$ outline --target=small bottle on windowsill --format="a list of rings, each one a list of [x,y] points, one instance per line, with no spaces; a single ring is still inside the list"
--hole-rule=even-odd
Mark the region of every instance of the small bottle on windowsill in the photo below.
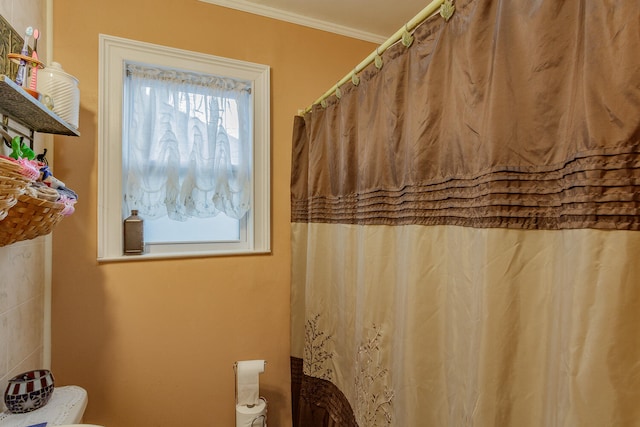
[[[123,228],[124,232],[124,249],[123,251],[125,255],[135,255],[144,253],[143,219],[138,216],[138,210],[132,210],[130,216],[124,220],[124,224]]]

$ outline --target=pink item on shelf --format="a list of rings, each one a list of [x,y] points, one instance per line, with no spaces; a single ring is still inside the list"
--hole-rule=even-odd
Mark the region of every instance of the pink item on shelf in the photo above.
[[[24,158],[21,158],[16,161],[22,166],[21,173],[26,177],[33,180],[37,180],[40,175],[40,166],[39,162],[33,160],[29,160]]]
[[[77,200],[71,198],[66,196],[67,195],[61,195],[60,199],[58,201],[59,203],[63,203],[65,206],[61,212],[61,214],[65,216],[69,216],[73,214],[75,211],[75,206],[74,206],[77,201]]]
[[[37,73],[38,67],[34,66],[31,71],[31,78],[29,88],[34,91],[37,91]],[[37,43],[40,35],[38,29],[34,29],[33,32],[34,42],[34,46],[32,52],[32,58],[38,61],[37,47]]]

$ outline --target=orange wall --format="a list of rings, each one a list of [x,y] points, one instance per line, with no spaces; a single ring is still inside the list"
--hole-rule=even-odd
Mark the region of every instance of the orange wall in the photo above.
[[[261,380],[261,391],[269,400],[269,426],[290,427],[289,356],[289,291],[290,279],[289,184],[292,117],[326,90],[376,48],[372,44],[192,0],[58,0],[54,2],[54,60],[79,79],[81,92],[80,137],[55,137],[55,174],[81,195],[76,212],[55,229],[53,250],[52,369],[59,385],[78,384],[89,390],[89,404],[84,421],[114,427],[178,426],[196,425],[221,427],[235,425],[233,361],[262,358],[269,362]],[[98,37],[101,33],[264,64],[271,66],[272,162],[272,255],[265,255],[100,264],[96,263],[97,188]]]

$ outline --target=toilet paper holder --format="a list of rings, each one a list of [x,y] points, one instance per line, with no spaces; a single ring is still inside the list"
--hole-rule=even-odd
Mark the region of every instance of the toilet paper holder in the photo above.
[[[238,362],[234,362],[233,366],[234,372],[234,376],[235,396],[235,400],[236,406],[238,403]],[[260,395],[260,399],[264,400],[266,404],[267,402],[266,398],[261,396]],[[256,405],[247,405],[247,407],[251,408],[252,407]],[[264,361],[264,364],[266,368],[267,362],[268,361]]]
[[[267,418],[266,414],[261,414],[250,420],[249,427],[266,427],[267,423]],[[236,408],[239,404],[238,395],[238,361],[233,363],[235,382],[234,380],[235,388],[235,398]],[[268,402],[266,398],[262,396],[259,396],[259,400],[263,402],[266,409]],[[245,406],[250,409],[255,407],[257,404],[246,404]],[[268,362],[263,361],[265,368],[267,363]]]
[[[250,427],[260,427],[266,426],[266,415],[259,415],[252,420]],[[261,422],[259,424],[255,424],[258,420],[259,421]]]

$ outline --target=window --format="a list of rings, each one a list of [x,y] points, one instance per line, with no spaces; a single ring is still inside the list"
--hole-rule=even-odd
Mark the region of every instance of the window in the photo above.
[[[99,181],[98,226],[98,259],[102,261],[231,254],[264,253],[269,251],[269,67],[102,35],[100,41]],[[132,209],[137,209],[145,221],[146,254],[137,256],[124,256],[122,223]]]

